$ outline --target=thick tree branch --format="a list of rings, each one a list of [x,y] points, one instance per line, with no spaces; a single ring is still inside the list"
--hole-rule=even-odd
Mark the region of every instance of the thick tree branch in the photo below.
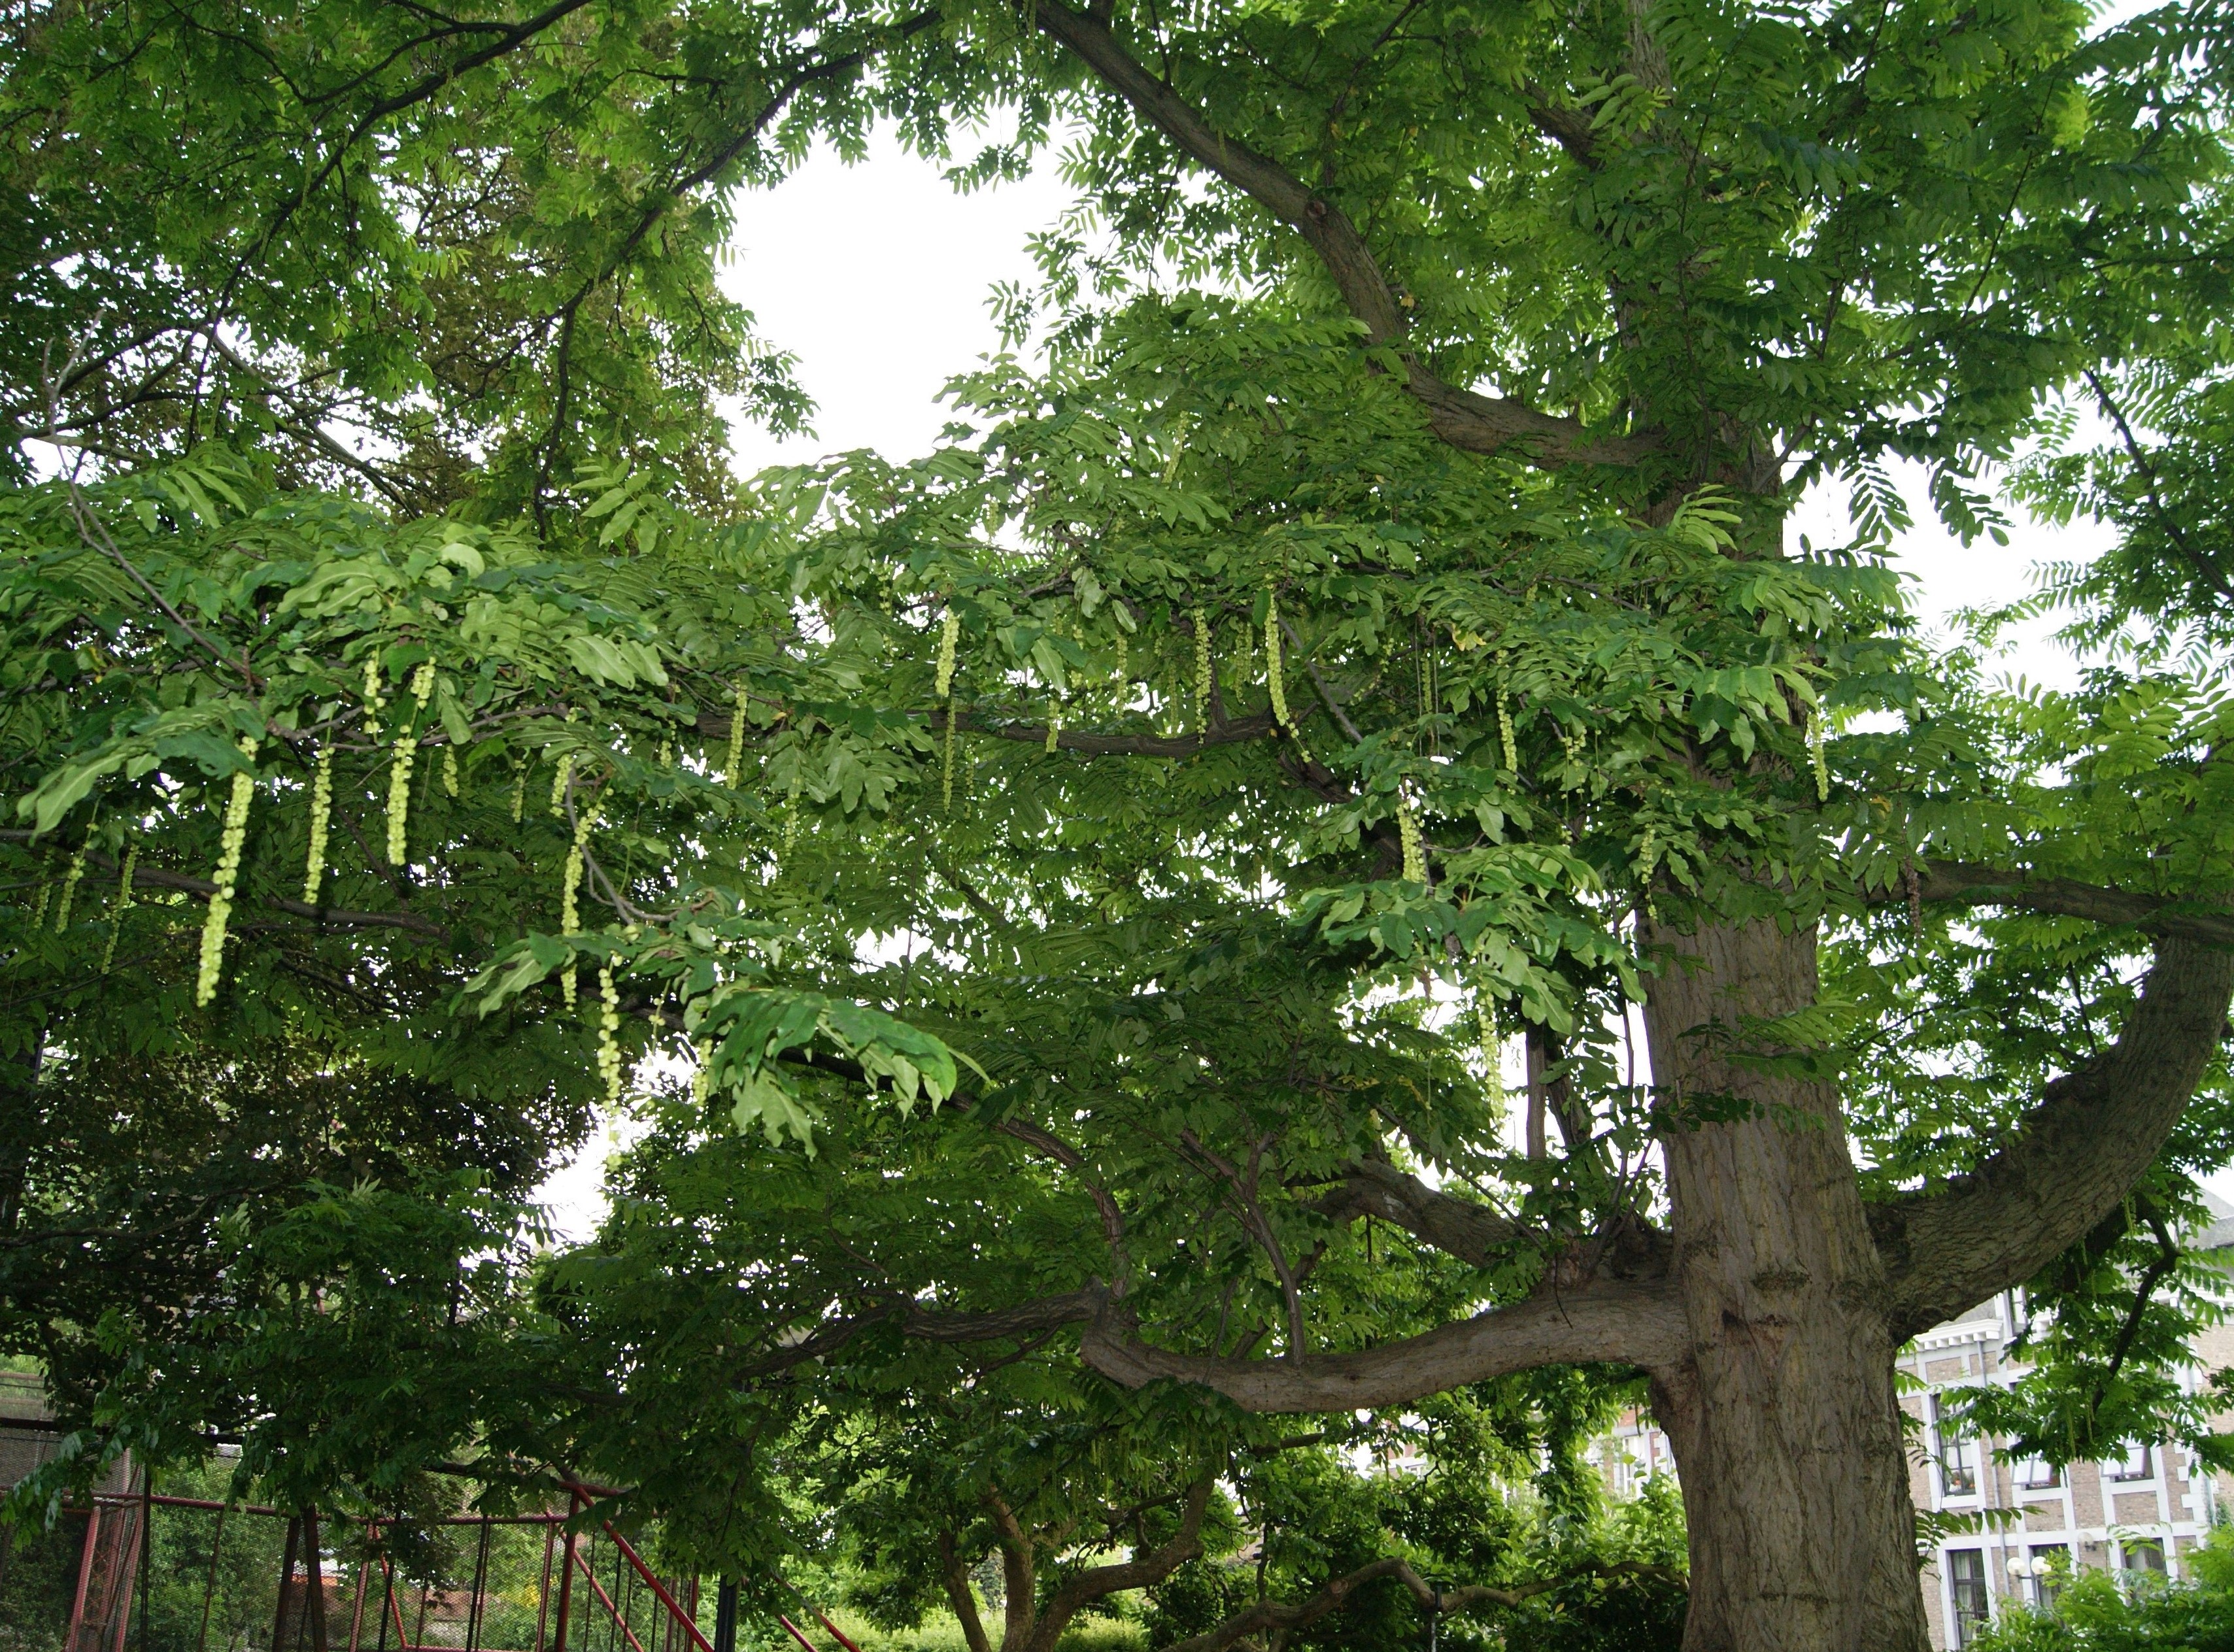
[[[951,1609],[962,1628],[969,1652],[992,1652],[977,1610],[968,1567],[957,1552],[953,1532],[943,1531],[937,1537],[942,1583]]]
[[[1403,1559],[1384,1557],[1329,1582],[1317,1592],[1299,1603],[1265,1601],[1257,1603],[1204,1632],[1171,1645],[1164,1652],[1222,1652],[1237,1642],[1271,1633],[1285,1633],[1307,1626],[1345,1607],[1355,1592],[1370,1583],[1413,1572]]]
[[[1370,1216],[1402,1230],[1425,1244],[1475,1266],[1486,1267],[1519,1235],[1518,1225],[1488,1208],[1433,1189],[1385,1160],[1368,1159],[1349,1166],[1338,1187],[1318,1200],[1316,1208],[1331,1220],[1344,1221]]]
[[[1094,1317],[1081,1342],[1081,1356],[1101,1374],[1130,1388],[1166,1378],[1212,1388],[1249,1411],[1271,1413],[1335,1412],[1397,1404],[1514,1371],[1553,1364],[1611,1361],[1656,1368],[1682,1357],[1686,1335],[1681,1308],[1661,1282],[1602,1279],[1564,1291],[1545,1290],[1520,1303],[1494,1309],[1408,1339],[1362,1352],[1277,1360],[1218,1358],[1180,1354],[1143,1343],[1114,1309]]]
[[[1891,1322],[1897,1339],[1909,1337],[2031,1276],[2116,1206],[2152,1161],[2179,1118],[2226,1032],[2230,996],[2234,996],[2234,951],[2169,934],[2156,940],[2154,961],[2116,1042],[2097,1058],[2053,1082],[2011,1138],[1975,1172],[1937,1193],[1916,1195],[1873,1208],[1870,1220],[1891,1279]]]
[[[439,939],[452,933],[442,924],[412,913],[402,911],[369,912],[326,908],[279,897],[257,897],[243,891],[242,903],[316,920],[330,928],[389,928]],[[150,866],[143,862],[135,866],[134,886],[174,889],[207,899],[216,893],[215,882]],[[95,852],[88,852],[87,865],[97,870],[115,873],[119,864],[111,858]]]
[[[1073,1324],[1090,1322],[1110,1301],[1107,1290],[1097,1284],[1084,1290],[1037,1299],[1008,1309],[977,1312],[937,1312],[922,1309],[898,1297],[889,1298],[852,1316],[831,1322],[809,1334],[795,1336],[770,1355],[735,1368],[733,1375],[739,1382],[778,1373],[839,1349],[865,1331],[898,1318],[905,1333],[932,1342],[955,1343],[1022,1339]]]
[[[1009,1504],[996,1493],[990,1493],[987,1499],[1002,1556],[1004,1596],[1003,1652],[1015,1652],[1029,1644],[1037,1618],[1037,1578],[1034,1541]]]
[[[1084,1157],[1075,1147],[1045,1131],[1022,1120],[1009,1120],[995,1126],[996,1130],[1034,1147],[1079,1178],[1097,1207],[1111,1257],[1113,1294],[1120,1299],[1129,1292],[1130,1266],[1123,1216],[1113,1193],[1106,1185],[1086,1172]]]
[[[1316,255],[1373,345],[1400,343],[1407,329],[1403,306],[1361,233],[1339,207],[1322,198],[1280,165],[1217,130],[1173,88],[1134,57],[1098,13],[1083,13],[1043,0],[1030,9],[1031,19],[1076,56],[1099,79],[1187,157],[1246,194],[1299,234]],[[1546,415],[1514,399],[1488,397],[1446,383],[1414,358],[1407,357],[1407,386],[1442,440],[1464,450],[1486,453],[1518,446],[1538,463],[1636,464],[1654,449],[1649,441],[1593,436],[1578,420]]]
[[[1387,1577],[1397,1580],[1431,1616],[1444,1616],[1490,1606],[1515,1606],[1584,1575],[1641,1575],[1672,1582],[1661,1570],[1630,1562],[1590,1564],[1571,1574],[1533,1580],[1506,1588],[1478,1584],[1448,1591],[1438,1591],[1401,1557],[1378,1559],[1329,1583],[1315,1594],[1296,1603],[1263,1601],[1203,1633],[1173,1644],[1164,1652],[1215,1652],[1266,1634],[1284,1635],[1306,1626],[1344,1608],[1360,1588]]]
[[[1205,1474],[1188,1487],[1178,1531],[1169,1541],[1123,1562],[1090,1567],[1073,1575],[1053,1593],[1039,1617],[1026,1648],[1004,1648],[1004,1652],[1049,1652],[1075,1615],[1086,1606],[1119,1592],[1154,1584],[1202,1552],[1201,1527],[1217,1482],[1215,1474]]]
[[[2002,905],[2084,918],[2109,924],[2131,925],[2154,935],[2174,936],[2222,946],[2234,946],[2234,915],[2220,903],[2186,903],[2080,882],[1960,862],[1931,861],[1920,867],[1915,893],[1921,901],[1962,905]],[[1885,892],[1886,901],[1908,898],[1906,890]]]
[[[1279,730],[1268,708],[1230,721],[1220,721],[1205,731],[1179,735],[1123,735],[1057,730],[1057,748],[1090,756],[1124,755],[1185,758],[1210,748],[1276,738]],[[944,731],[947,716],[954,716],[957,729],[1032,745],[1044,745],[1047,731],[1046,724],[992,722],[963,711],[931,713],[928,726]]]
[[[909,1309],[903,1322],[906,1334],[933,1342],[965,1342],[998,1340],[1030,1335],[1092,1320],[1109,1301],[1107,1291],[1097,1285],[1083,1290],[1039,1299],[1011,1309],[981,1312],[943,1313]]]

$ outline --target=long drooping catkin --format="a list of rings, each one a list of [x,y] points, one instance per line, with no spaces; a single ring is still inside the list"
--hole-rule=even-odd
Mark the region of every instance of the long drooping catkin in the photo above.
[[[310,804],[304,901],[305,904],[317,905],[323,876],[329,838],[332,794],[332,748],[329,745],[321,748],[315,765]]]
[[[84,874],[88,846],[82,844],[70,858],[62,880],[54,929],[57,934],[65,932],[69,925],[76,889]]]
[[[748,695],[747,689],[741,683],[735,690],[725,768],[725,783],[734,789],[741,782],[743,746]]]
[[[133,891],[140,846],[134,843],[127,846],[120,872],[118,892],[107,941],[100,966],[100,973],[105,976],[112,969],[121,937],[123,917],[133,904]]]
[[[611,966],[609,962],[601,964],[598,974],[600,1004],[598,1062],[605,1084],[609,1101],[617,1104],[621,1100],[623,1088],[623,1061],[617,1036],[619,1025],[618,998]]]
[[[1427,869],[1422,833],[1420,825],[1408,802],[1400,800],[1398,806],[1398,823],[1402,857],[1401,878],[1407,882],[1423,884],[1427,882]]]
[[[245,836],[247,817],[255,787],[254,769],[245,768],[234,773],[221,833],[220,858],[212,879],[215,885],[202,934],[196,998],[197,1007],[205,1007],[214,998],[221,976],[223,954]],[[258,743],[253,736],[242,735],[238,743],[243,759],[252,763]]]
[[[1205,611],[1199,606],[1192,611],[1194,635],[1195,682],[1199,730],[1206,734],[1210,726],[1213,680],[1211,628]]]
[[[386,857],[390,865],[401,866],[407,861],[408,793],[418,745],[417,720],[397,741],[391,770],[387,813]],[[411,685],[416,716],[422,718],[431,696],[434,680],[434,668],[432,662],[423,662],[415,669]]]

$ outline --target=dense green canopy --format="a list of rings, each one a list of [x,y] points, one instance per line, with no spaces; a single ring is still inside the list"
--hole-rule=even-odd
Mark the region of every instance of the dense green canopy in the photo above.
[[[24,204],[0,353],[23,460],[0,507],[1,750],[11,793],[5,1268],[36,1286],[5,1334],[69,1377],[108,1450],[244,1428],[296,1498],[391,1499],[430,1464],[477,1456],[495,1481],[565,1469],[625,1484],[701,1555],[745,1555],[735,1510],[782,1511],[781,1437],[884,1424],[889,1396],[953,1388],[961,1358],[1062,1357],[1077,1407],[1166,1378],[1251,1412],[1388,1410],[1545,1365],[1636,1368],[1708,1488],[1745,1482],[1739,1441],[1820,1401],[1893,1454],[1889,1349],[1945,1314],[2024,1280],[2061,1307],[2040,1381],[1981,1413],[2059,1459],[2169,1426],[2214,1461],[2226,1450],[2167,1373],[2216,1284],[2161,1258],[2199,1172],[2224,1163],[2230,824],[2218,433],[2224,374],[2224,19],[2192,7],[2095,27],[2067,6],[1661,4],[1146,10],[567,5],[459,17],[356,4],[57,10],[12,26],[6,185]],[[735,480],[719,465],[718,398],[781,421],[800,403],[712,278],[721,235],[820,134],[850,147],[879,118],[936,153],[970,120],[1005,123],[957,177],[1013,171],[1066,129],[1068,171],[1098,211],[1041,243],[1048,281],[1009,311],[1045,348],[961,381],[944,445]],[[2094,656],[2077,691],[2041,692],[1920,639],[1885,554],[1904,512],[1886,466],[1920,460],[1935,508],[1963,533],[2003,532],[1992,467],[2021,456],[2020,497],[2111,521],[2119,548],[2053,584]],[[139,1195],[153,1116],[33,1151],[137,1062],[160,1097],[264,1072],[293,1156],[219,1153]],[[532,1261],[517,1199],[634,1072],[649,1126],[594,1243]],[[1905,1537],[1878,1509],[1834,1543],[1876,1570],[1816,1591],[1900,1644],[1914,1610]],[[127,1303],[90,1283],[88,1244],[169,1223],[160,1279]],[[1694,1642],[1741,1644],[1792,1580],[1703,1581]],[[1810,483],[1852,488],[1853,541],[1787,544],[1785,514]],[[1793,1326],[1856,1363],[1850,1403],[1813,1356],[1758,1361]],[[1251,1434],[1222,1409],[1219,1435],[1159,1461],[1173,1486]],[[435,1120],[426,1140],[377,1122],[402,1094]],[[1756,1425],[1698,1397],[1746,1391]]]

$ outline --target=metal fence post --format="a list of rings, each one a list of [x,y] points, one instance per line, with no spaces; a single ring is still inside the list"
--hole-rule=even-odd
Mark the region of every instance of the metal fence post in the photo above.
[[[572,1517],[578,1508],[579,1496],[569,1492],[568,1525],[565,1531],[557,1619],[552,1652],[566,1652],[572,1577],[575,1565],[577,1535],[571,1524]]]
[[[714,1652],[735,1652],[738,1604],[738,1582],[732,1578],[722,1578],[718,1584],[714,1643]]]

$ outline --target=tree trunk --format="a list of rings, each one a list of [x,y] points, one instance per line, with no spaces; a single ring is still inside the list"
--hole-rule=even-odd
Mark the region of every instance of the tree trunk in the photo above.
[[[1654,1407],[1675,1451],[1688,1516],[1691,1570],[1686,1652],[1921,1652],[1926,1642],[1900,1414],[1894,1396],[1885,1272],[1868,1231],[1835,1088],[1796,1072],[1739,1059],[1765,1041],[1740,1031],[1741,1019],[1777,1017],[1813,1003],[1816,993],[1815,932],[1759,924],[1654,936],[1674,957],[1653,985],[1646,1017],[1665,1138],[1676,1284],[1689,1334],[1683,1358],[1654,1374]]]

